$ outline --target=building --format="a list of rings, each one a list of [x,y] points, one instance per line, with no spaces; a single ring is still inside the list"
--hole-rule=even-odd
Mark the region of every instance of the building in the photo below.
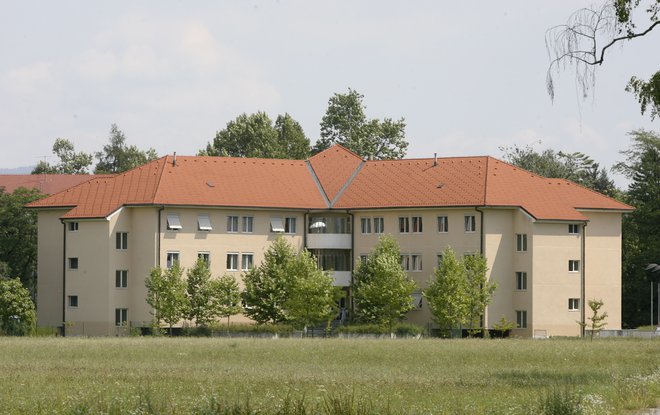
[[[278,235],[284,235],[294,246],[311,250],[325,269],[333,270],[335,284],[350,292],[352,266],[371,250],[381,234],[392,234],[401,246],[403,267],[422,289],[426,287],[442,250],[449,245],[459,254],[481,252],[488,258],[489,278],[500,285],[484,317],[489,328],[503,316],[519,325],[514,334],[525,336],[579,335],[585,300],[602,297],[609,315],[607,328],[618,329],[621,325],[621,216],[632,207],[565,180],[543,178],[488,156],[367,161],[340,146],[335,146],[304,161],[294,160],[167,156],[130,171],[111,177],[98,177],[31,204],[39,216],[38,323],[42,326],[66,326],[69,334],[116,335],[124,325],[147,326],[151,318],[144,280],[153,266],[168,266],[175,260],[187,269],[201,256],[208,258],[213,275],[237,274],[262,261],[264,251]],[[413,295],[418,308],[408,313],[408,322],[432,326],[432,318],[419,293]]]

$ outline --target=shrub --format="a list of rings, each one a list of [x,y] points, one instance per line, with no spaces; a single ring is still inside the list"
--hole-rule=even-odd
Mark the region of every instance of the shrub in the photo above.
[[[579,415],[583,413],[582,406],[582,398],[580,394],[566,389],[561,389],[553,388],[545,394],[541,400],[540,405],[540,413],[546,415]]]
[[[340,326],[337,330],[338,333],[353,334],[377,334],[375,335],[390,334],[389,327],[375,324],[356,324],[354,325],[348,325]],[[393,325],[392,332],[399,336],[416,336],[422,334],[424,330],[422,327],[411,324],[400,323]]]

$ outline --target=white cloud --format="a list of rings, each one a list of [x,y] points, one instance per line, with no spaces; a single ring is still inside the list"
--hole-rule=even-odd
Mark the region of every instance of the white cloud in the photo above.
[[[24,94],[39,93],[45,87],[54,82],[53,71],[53,64],[50,62],[38,62],[9,70],[2,78],[2,86],[9,92]]]

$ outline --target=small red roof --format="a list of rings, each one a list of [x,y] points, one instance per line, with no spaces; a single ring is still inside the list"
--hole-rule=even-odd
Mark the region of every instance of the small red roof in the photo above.
[[[20,187],[39,190],[42,194],[54,194],[83,182],[90,180],[99,176],[93,175],[49,174],[23,174],[21,175],[0,175],[0,188],[3,188],[5,192],[10,193]]]

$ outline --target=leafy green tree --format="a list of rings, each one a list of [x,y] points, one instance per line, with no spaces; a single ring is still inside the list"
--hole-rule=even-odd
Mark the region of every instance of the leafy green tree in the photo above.
[[[287,318],[285,307],[291,285],[290,265],[295,259],[296,255],[293,248],[281,235],[270,246],[265,253],[265,258],[261,265],[250,270],[245,274],[244,279],[245,288],[242,294],[242,298],[245,306],[245,315],[260,324],[285,322]]]
[[[381,237],[366,261],[359,264],[353,275],[353,284],[352,288],[356,311],[358,318],[362,321],[389,327],[391,333],[394,322],[403,318],[407,312],[413,309],[412,295],[416,287],[415,282],[408,279],[406,274],[401,265],[401,258],[399,246],[395,239],[387,235]]]
[[[206,149],[199,152],[199,155],[216,156],[275,158],[303,159],[308,157],[310,144],[300,125],[288,114],[278,116],[274,127],[266,112],[258,112],[250,115],[241,114],[234,120],[229,122],[225,128],[217,133],[212,142],[207,145]]]
[[[0,187],[0,262],[4,262],[8,268],[5,272],[7,277],[12,276],[19,277],[23,285],[33,292],[36,286],[37,233],[37,217],[36,212],[25,208],[26,204],[45,196],[35,189],[18,188],[13,193],[7,193]]]
[[[33,169],[32,174],[88,174],[88,169],[91,164],[93,159],[91,154],[80,152],[76,152],[73,143],[67,139],[59,138],[56,139],[52,149],[53,153],[60,159],[59,163],[55,165],[51,165],[44,161],[39,162],[37,166]]]
[[[287,318],[294,326],[301,328],[306,332],[307,328],[316,326],[325,321],[329,321],[337,312],[337,300],[339,288],[332,285],[333,279],[325,272],[319,269],[316,259],[306,250],[302,250],[289,265],[289,273],[292,285],[289,289],[288,297],[284,304]]]
[[[217,279],[210,281],[210,290],[211,294],[210,303],[211,311],[214,317],[227,318],[227,325],[229,326],[231,316],[241,313],[244,309],[241,305],[241,295],[238,283],[235,277],[229,275],[225,275]]]
[[[210,306],[213,294],[211,284],[211,274],[207,262],[202,258],[198,258],[195,266],[187,271],[186,287],[187,301],[186,319],[195,320],[196,326],[207,326],[214,316],[212,307]]]
[[[162,320],[169,325],[170,336],[172,333],[172,327],[184,317],[187,309],[186,292],[186,285],[182,278],[183,270],[176,262],[172,267],[164,271],[159,267],[155,267],[145,281],[147,289],[147,303],[152,307],[156,323],[159,328]]]
[[[434,272],[434,276],[428,288],[423,293],[435,321],[439,325],[441,329],[447,332],[451,330],[459,327],[467,322],[471,313],[471,302],[468,297],[469,289],[464,266],[456,256],[454,251],[448,246],[442,253],[442,260],[437,268]]]
[[[348,93],[344,94],[335,93],[329,100],[326,112],[321,122],[321,137],[316,143],[313,149],[313,153],[318,153],[336,144],[340,144],[364,158],[385,159],[402,159],[406,154],[408,143],[405,138],[405,120],[402,118],[396,121],[390,118],[386,118],[382,121],[375,119],[367,119],[364,111],[366,108],[363,103],[364,96],[356,91],[349,88]]]
[[[94,171],[95,174],[111,174],[120,173],[140,166],[154,160],[158,157],[156,152],[153,148],[143,151],[134,146],[127,146],[124,133],[120,130],[116,124],[112,124],[109,139],[109,143],[104,146],[102,151],[95,153],[95,157],[99,160]]]
[[[626,159],[614,166],[615,171],[621,172],[631,181],[624,200],[635,207],[635,211],[624,216],[622,230],[623,234],[622,289],[622,319],[625,327],[636,327],[648,323],[647,316],[651,313],[648,295],[651,278],[644,270],[649,263],[657,262],[660,257],[660,189],[660,133],[642,130],[637,130],[630,133],[632,143],[629,149],[622,152]]]
[[[32,333],[36,320],[36,316],[35,307],[29,291],[22,285],[19,279],[0,279],[0,332],[9,335],[26,335]]]
[[[590,91],[595,85],[595,71],[604,61],[607,50],[617,44],[644,36],[660,25],[658,18],[660,11],[660,0],[605,0],[600,8],[596,7],[579,9],[570,16],[566,24],[552,27],[546,33],[546,45],[551,59],[546,78],[547,89],[550,96],[554,100],[554,77],[567,67],[574,68],[576,75],[576,81],[583,97],[588,96]],[[634,93],[639,102],[642,114],[650,109],[652,119],[660,114],[660,71],[656,71],[647,82],[632,76],[625,90]]]
[[[605,321],[608,316],[607,312],[599,313],[600,310],[605,303],[600,299],[592,299],[588,301],[588,305],[592,312],[592,315],[588,319],[590,323],[583,322],[578,322],[583,328],[590,327],[590,340],[593,341],[594,336],[598,334],[607,324]]]
[[[569,153],[548,149],[538,152],[531,146],[519,147],[514,145],[510,147],[499,147],[503,152],[504,160],[516,166],[527,170],[544,177],[566,179],[612,197],[620,197],[620,191],[615,187],[614,183],[608,176],[606,169],[600,168],[599,164],[585,154],[577,152]]]
[[[480,318],[484,315],[485,309],[490,303],[494,293],[497,288],[497,284],[493,282],[489,282],[487,278],[487,272],[488,270],[486,258],[480,254],[467,255],[463,260],[463,267],[466,275],[467,305],[468,314],[467,323],[471,334],[475,329],[475,324],[479,323]]]

